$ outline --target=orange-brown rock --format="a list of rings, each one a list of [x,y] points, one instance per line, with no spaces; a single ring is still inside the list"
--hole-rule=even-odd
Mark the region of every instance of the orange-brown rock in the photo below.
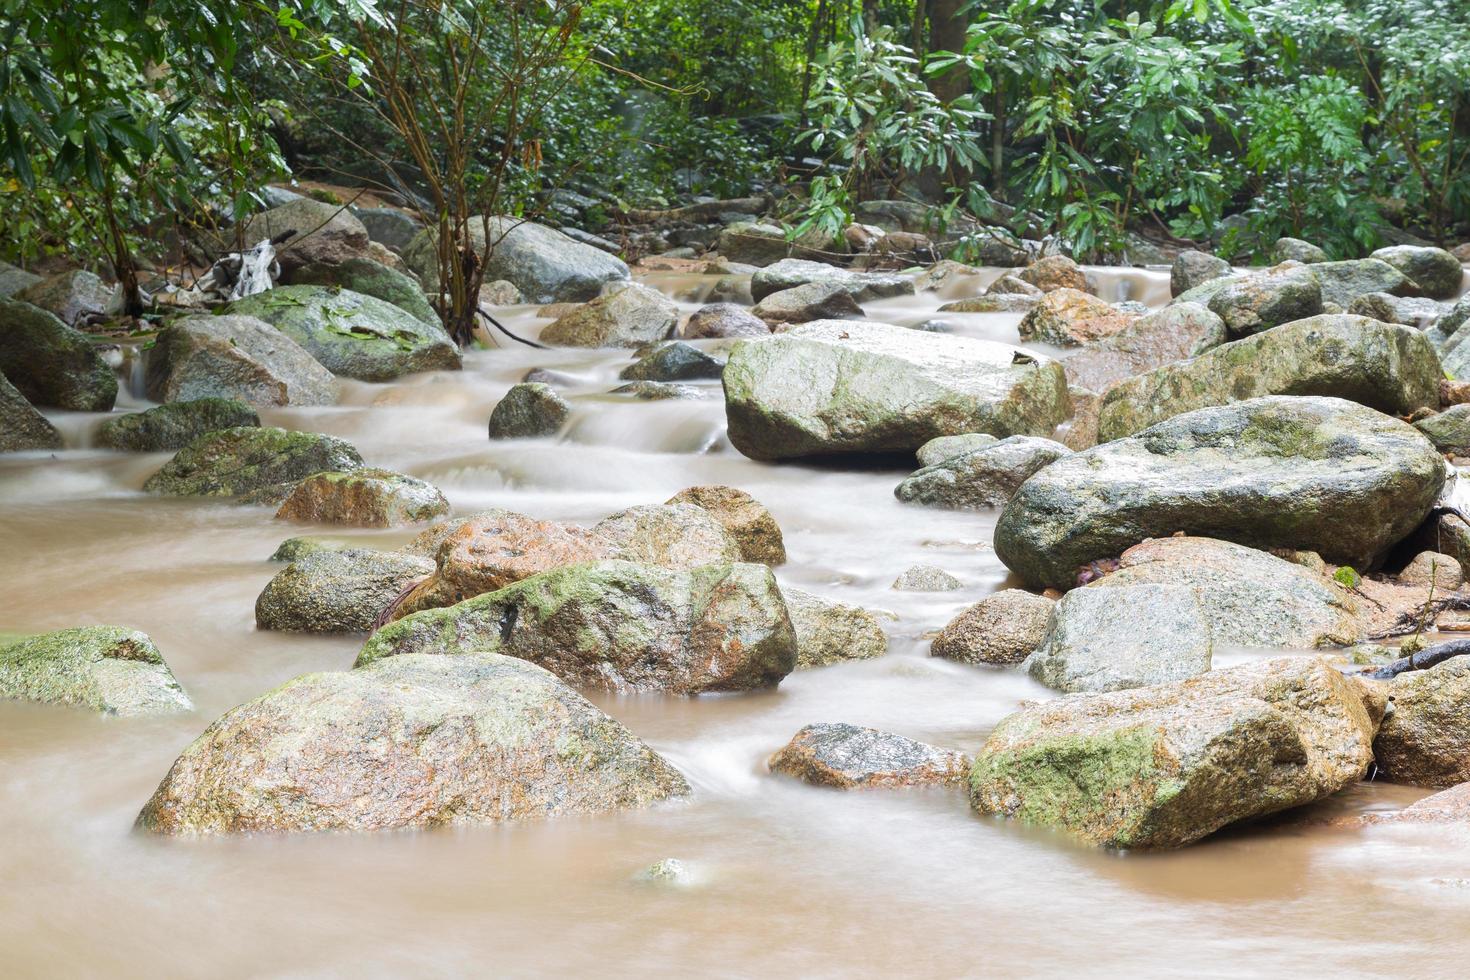
[[[705,510],[719,522],[737,543],[742,561],[778,565],[787,561],[781,529],[767,508],[748,493],[732,487],[713,485],[685,488],[665,503],[672,504],[690,504]]]
[[[1087,292],[1089,288],[1085,273],[1075,261],[1068,257],[1059,255],[1051,255],[1037,260],[1017,274],[1020,279],[1033,285],[1045,292],[1066,288]]]

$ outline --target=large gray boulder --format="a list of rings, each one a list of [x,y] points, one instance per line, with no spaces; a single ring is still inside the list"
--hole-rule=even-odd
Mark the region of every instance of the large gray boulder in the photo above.
[[[74,326],[86,315],[103,313],[111,302],[112,291],[96,274],[83,270],[69,270],[49,277],[15,292],[13,299],[26,302],[52,313],[68,326]]]
[[[439,324],[425,322],[386,301],[347,290],[311,285],[282,286],[238,300],[225,309],[228,314],[260,318],[305,348],[320,364],[335,374],[366,381],[387,381],[408,373],[433,370],[457,370],[460,366],[460,352]]]
[[[1422,332],[1361,317],[1340,314],[1311,317],[1215,348],[1191,360],[1166,366],[1114,385],[1106,394],[1099,419],[1099,440],[1105,442],[1126,436],[1184,412],[1265,395],[1324,395],[1349,399],[1393,415],[1407,415],[1419,409],[1438,406],[1438,383],[1443,374],[1438,356]]]
[[[435,563],[428,558],[396,552],[381,552],[364,549],[318,550],[296,559],[272,578],[255,602],[255,617],[259,629],[317,633],[370,632],[378,618],[406,588],[434,573]]]
[[[284,273],[312,263],[336,264],[362,255],[367,251],[370,240],[367,230],[349,208],[305,197],[298,197],[251,217],[244,226],[245,247],[252,247],[262,239],[273,238],[288,231],[297,233],[277,249],[277,258]]]
[[[354,447],[336,437],[269,427],[239,427],[201,435],[179,452],[144,484],[144,491],[173,496],[243,496],[290,485],[313,474],[328,471],[347,471],[362,467],[362,459]]]
[[[751,310],[752,314],[773,327],[782,324],[802,323],[823,319],[857,318],[862,316],[861,308],[848,290],[837,283],[818,280],[768,294]]]
[[[1055,602],[1049,598],[1016,589],[1006,589],[989,596],[963,610],[938,633],[931,645],[931,656],[973,664],[1012,665],[1023,662],[1045,640]]]
[[[1065,446],[1052,440],[1026,436],[1012,436],[1000,441],[922,468],[898,484],[894,492],[898,500],[933,507],[979,510],[1003,506],[1025,480],[1044,467],[1073,452]]]
[[[894,733],[842,723],[821,723],[804,726],[790,742],[767,761],[772,772],[796,778],[813,785],[845,790],[886,789],[925,785],[948,785],[963,782],[970,762],[961,752],[941,749]]]
[[[816,321],[770,339],[736,343],[723,376],[730,441],[742,454],[761,460],[832,454],[913,451],[935,437],[971,433],[1048,436],[1071,412],[1061,365],[1005,344],[915,331],[884,324],[843,321]]]
[[[161,405],[143,412],[110,417],[97,429],[96,442],[99,447],[136,452],[177,451],[203,434],[229,428],[259,426],[259,417],[253,409],[236,400],[210,397]]]
[[[353,213],[363,225],[372,241],[379,243],[395,252],[402,253],[411,243],[423,226],[416,216],[397,209],[384,207],[368,208],[354,208]]]
[[[1348,308],[1346,312],[1390,323],[1400,324],[1422,330],[1432,326],[1442,318],[1446,311],[1445,307],[1435,300],[1419,297],[1399,297],[1386,293],[1368,293],[1356,298]]]
[[[42,281],[43,277],[27,271],[0,260],[0,297],[12,297],[16,293],[34,284]]]
[[[1470,404],[1452,405],[1443,411],[1415,422],[1415,427],[1426,435],[1440,452],[1462,457],[1470,455]]]
[[[447,608],[423,610],[388,625],[372,636],[358,657],[358,666],[405,654],[459,655],[469,651],[499,652],[538,663],[570,683],[617,692],[660,691],[688,695],[775,687],[796,665],[796,641],[783,600],[768,567],[754,564],[712,565],[684,572],[614,560],[557,568]]]
[[[540,338],[544,343],[573,347],[639,347],[668,338],[677,324],[678,310],[673,301],[656,290],[637,282],[616,288],[564,314],[542,330]]]
[[[1106,392],[1113,384],[1169,364],[1195,357],[1226,342],[1228,337],[1223,319],[1205,307],[1191,303],[1177,303],[1136,319],[1115,334],[1069,354],[1061,361],[1070,384],[1099,393]]]
[[[0,298],[0,372],[33,405],[84,411],[105,412],[113,407],[118,391],[117,379],[86,335],[68,326],[51,313],[21,301]]]
[[[772,294],[811,283],[817,283],[840,287],[859,302],[880,298],[903,295],[913,295],[915,291],[912,276],[897,273],[854,271],[819,262],[795,258],[787,258],[758,270],[751,278],[751,289],[754,300],[759,303]]]
[[[1072,695],[1029,705],[1000,721],[977,756],[970,775],[970,800],[977,810],[1065,831],[1091,844],[1117,848],[1158,849],[1184,846],[1232,823],[1321,800],[1361,779],[1372,760],[1371,740],[1383,708],[1323,658],[1290,657],[1214,671],[1184,681],[1112,693]]]
[[[144,355],[145,387],[149,397],[162,403],[212,397],[235,399],[258,408],[327,405],[336,400],[336,383],[331,373],[298,343],[259,318],[236,315],[191,316],[171,321],[159,332],[151,349]]]
[[[671,502],[666,504],[635,506],[616,513],[594,525],[592,532],[617,548],[620,556],[628,560],[667,568],[690,570],[705,566],[742,561],[741,545],[716,515],[695,503]]]
[[[888,639],[879,618],[869,611],[857,606],[828,599],[799,589],[784,587],[781,591],[794,630],[797,649],[797,669],[808,669],[883,656],[888,650]]]
[[[631,274],[624,261],[593,246],[578,243],[557,230],[517,218],[494,216],[470,219],[471,241],[482,255],[489,244],[485,281],[504,280],[513,283],[527,303],[579,302],[596,298],[605,283],[628,280]],[[431,293],[439,287],[435,245],[436,229],[426,229],[418,234],[404,252],[405,261]]]
[[[755,266],[764,266],[780,261],[790,254],[795,247],[788,241],[785,231],[777,225],[752,221],[741,221],[725,226],[718,235],[717,250],[727,261]]]
[[[1313,264],[1326,262],[1330,259],[1325,251],[1316,245],[1301,239],[1290,237],[1281,237],[1275,242],[1271,251],[1271,262],[1276,263],[1295,261],[1305,264]]]
[[[1084,563],[1115,557],[1146,538],[1168,536],[1180,531],[1266,548],[1277,547],[1317,551],[1329,561],[1365,569],[1424,520],[1439,495],[1445,476],[1444,460],[1425,437],[1408,424],[1352,402],[1333,398],[1266,397],[1185,413],[1141,432],[1056,461],[1025,482],[1003,510],[995,531],[995,551],[1005,564],[1033,586],[1071,587]]]
[[[78,706],[105,714],[129,716],[166,714],[192,710],[192,704],[149,637],[141,632],[117,626],[90,626],[35,635],[0,647],[0,697]]]
[[[41,449],[62,449],[63,442],[59,432],[0,372],[0,452],[11,452]]]
[[[1232,279],[1209,299],[1208,308],[1222,318],[1232,337],[1253,334],[1287,323],[1315,316],[1323,312],[1322,287],[1311,269],[1295,268],[1278,272],[1246,275]]]
[[[418,319],[436,326],[440,325],[440,320],[417,281],[407,274],[368,257],[353,257],[336,264],[312,263],[292,271],[286,283],[290,285],[313,285],[334,287],[377,298],[394,305]]]
[[[304,675],[225,714],[184,750],[138,817],[138,827],[155,833],[179,835],[340,830],[363,831],[474,825],[641,807],[690,792],[683,776],[639,739],[549,673],[525,661],[503,656],[476,654],[457,657],[402,657],[357,670]]]
[[[1355,299],[1368,293],[1385,292],[1397,295],[1414,295],[1418,286],[1398,269],[1380,259],[1364,259],[1314,263],[1309,268],[1320,284],[1323,304],[1334,304],[1340,310],[1347,310]]]
[[[1374,752],[1382,776],[1390,781],[1441,789],[1470,781],[1470,657],[1459,655],[1428,669],[1407,671],[1394,678],[1389,688],[1391,708],[1374,742]]]
[[[1370,257],[1381,260],[1397,269],[1416,284],[1423,295],[1435,299],[1452,299],[1459,294],[1465,272],[1460,260],[1444,248],[1407,245],[1395,245],[1376,250]]]

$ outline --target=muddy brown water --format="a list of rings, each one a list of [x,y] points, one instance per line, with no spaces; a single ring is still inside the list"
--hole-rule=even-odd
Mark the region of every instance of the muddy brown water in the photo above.
[[[7,976],[353,976],[541,975],[892,976],[1466,976],[1470,953],[1470,831],[1440,827],[1330,828],[1319,818],[1401,807],[1423,791],[1366,783],[1302,814],[1230,831],[1176,854],[1119,856],[971,813],[960,790],[841,794],[768,776],[762,761],[805,723],[836,720],[875,726],[970,752],[1019,700],[1051,696],[1019,672],[969,667],[929,658],[927,634],[1007,579],[989,546],[994,517],[899,506],[891,492],[903,472],[753,463],[728,448],[717,385],[698,401],[636,402],[606,396],[627,354],[509,347],[470,353],[463,372],[415,376],[387,385],[348,384],[337,407],[265,412],[265,422],[333,433],[356,443],[367,459],[438,483],[460,514],[493,506],[583,523],[701,482],[737,485],[766,502],[784,528],[790,559],[780,581],[892,613],[890,654],[877,660],[794,674],[773,693],[696,699],[591,696],[678,766],[695,789],[689,801],[619,815],[435,832],[169,841],[133,832],[133,819],[179,751],[223,711],[303,672],[349,668],[362,638],[297,636],[255,630],[253,601],[278,567],[264,560],[282,538],[314,530],[275,522],[268,509],[148,498],[138,488],[167,454],[123,455],[86,448],[98,416],[55,414],[71,449],[0,458],[0,632],[31,632],[91,623],[125,624],[151,633],[199,709],[168,720],[117,720],[52,706],[0,702],[0,974]],[[558,441],[489,443],[484,426],[494,402],[531,366],[550,367],[575,377],[577,417]],[[1095,268],[1103,298],[1164,302],[1167,273]],[[931,295],[869,303],[869,316],[914,325],[930,319],[943,299],[975,291],[983,278]],[[888,589],[897,574],[916,562],[939,564],[964,582],[960,592],[918,595]],[[1014,342],[1016,315],[941,316],[958,332]],[[646,280],[692,307],[713,278],[657,273]],[[667,856],[683,861],[692,878],[675,886],[637,882],[638,871]],[[412,533],[320,530],[385,548]],[[514,328],[532,334],[542,322],[523,307],[505,311]],[[1230,650],[1217,664],[1262,655]],[[145,407],[134,391],[117,410]]]

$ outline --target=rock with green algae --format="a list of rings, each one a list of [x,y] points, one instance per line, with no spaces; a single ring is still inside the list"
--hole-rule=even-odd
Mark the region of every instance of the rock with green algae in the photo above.
[[[144,484],[144,491],[173,496],[243,496],[274,491],[318,472],[355,470],[364,464],[353,446],[332,436],[270,427],[239,427],[201,435],[178,453]]]
[[[797,649],[796,669],[810,669],[883,656],[888,651],[888,637],[878,617],[868,610],[791,587],[782,587],[781,592],[794,630]]]
[[[379,616],[408,588],[433,572],[434,562],[416,555],[360,549],[314,551],[298,558],[273,577],[258,598],[255,607],[255,619],[260,629],[294,632],[329,633],[370,632]]]
[[[313,285],[335,287],[386,301],[424,322],[438,326],[441,322],[417,281],[405,273],[364,256],[356,256],[336,264],[310,263],[292,272],[289,278],[290,285]]]
[[[589,815],[642,807],[690,793],[683,775],[629,731],[542,668],[512,657],[475,653],[457,657],[403,656],[357,670],[304,675],[225,714],[184,750],[138,817],[137,826],[152,833],[189,836],[256,832],[370,831],[477,825],[578,814]]]
[[[343,289],[312,285],[283,286],[237,300],[225,309],[226,314],[255,317],[273,326],[301,346],[332,374],[368,381],[387,381],[409,373],[434,370],[457,370],[461,365],[460,353],[441,326],[420,319],[384,300]]]
[[[1224,343],[1228,339],[1224,321],[1205,307],[1191,303],[1178,303],[1137,318],[1117,333],[1067,355],[1062,361],[1069,383],[1099,393],[1106,392],[1113,384],[1169,364],[1195,357]]]
[[[179,450],[203,434],[230,428],[260,426],[259,417],[253,409],[237,400],[221,398],[201,398],[192,400],[172,402],[141,412],[112,417],[103,422],[97,431],[96,444],[103,448],[140,452]]]
[[[1000,721],[976,757],[969,777],[970,801],[975,810],[1062,830],[1091,844],[1115,848],[1160,849],[1185,846],[1232,823],[1321,800],[1362,778],[1373,758],[1371,739],[1384,710],[1381,696],[1343,676],[1325,658],[1290,657],[1214,671],[1184,681],[1104,694],[1075,694],[1027,706]]]
[[[1311,263],[1310,270],[1320,284],[1323,303],[1335,305],[1339,310],[1347,310],[1360,295],[1385,291],[1394,295],[1415,295],[1418,291],[1418,285],[1397,268],[1378,258]]]
[[[951,785],[963,782],[970,760],[961,752],[943,749],[889,732],[842,723],[818,723],[803,727],[790,742],[767,761],[770,770],[814,785],[846,790],[888,789],[927,785]]]
[[[11,452],[42,449],[61,449],[63,444],[60,432],[0,373],[0,452]]]
[[[357,658],[358,666],[405,654],[455,655],[474,650],[498,652],[539,663],[569,683],[618,692],[661,691],[685,695],[773,688],[795,667],[797,654],[795,635],[781,594],[768,567],[759,564],[724,564],[683,571],[613,560],[555,569],[447,608],[421,611],[382,628],[371,637]]]
[[[916,331],[886,324],[849,321],[815,321],[769,339],[736,342],[723,376],[730,441],[747,457],[764,460],[851,453],[912,452],[936,437],[974,433],[1049,436],[1072,412],[1061,364],[1005,344]]]
[[[1106,442],[1129,435],[1184,412],[1266,395],[1325,396],[1349,399],[1391,415],[1407,415],[1421,408],[1439,406],[1438,384],[1444,373],[1438,355],[1421,331],[1353,315],[1329,314],[1297,321],[1212,349],[1194,358],[1121,381],[1107,391],[1099,419],[1099,440]]]
[[[1292,268],[1235,276],[1208,300],[1208,309],[1222,318],[1231,336],[1255,334],[1283,324],[1323,314],[1322,286],[1309,268]]]
[[[1366,568],[1420,524],[1438,499],[1446,475],[1443,459],[1426,438],[1410,425],[1353,402],[1338,399],[1277,396],[1186,412],[1142,432],[1058,460],[1026,481],[1003,509],[993,537],[997,556],[1033,587],[1072,588],[1082,565],[1116,556],[1147,538],[1167,537],[1181,531],[1257,547],[1312,550],[1331,562]]]
[[[0,299],[0,371],[31,405],[82,411],[106,412],[112,410],[118,391],[117,378],[86,335],[65,324],[53,314],[27,303],[10,299]]]
[[[1426,435],[1440,452],[1463,457],[1470,454],[1470,404],[1452,405],[1440,413],[1426,417],[1414,423],[1415,427]]]
[[[275,518],[301,522],[384,528],[427,522],[448,512],[449,504],[437,487],[422,480],[392,471],[374,468],[360,468],[344,472],[330,471],[311,474],[300,481],[280,505]]]
[[[354,547],[349,542],[315,536],[294,536],[281,542],[267,560],[274,562],[293,562],[310,554],[322,551],[343,551]]]
[[[1453,299],[1459,294],[1465,273],[1462,262],[1446,249],[1430,246],[1394,245],[1378,249],[1371,254],[1370,258],[1384,261],[1398,270],[1417,285],[1424,296],[1436,299]]]
[[[556,435],[571,414],[571,405],[549,384],[538,382],[522,382],[511,387],[492,411],[488,425],[489,439],[530,438]]]
[[[109,715],[132,716],[167,714],[193,710],[193,705],[150,638],[142,632],[115,626],[90,626],[41,634],[0,646],[0,697],[78,706]]]
[[[612,543],[627,560],[676,569],[692,569],[707,565],[743,561],[741,545],[717,516],[704,507],[685,502],[672,502],[660,505],[642,505],[629,508],[607,517],[592,528],[593,533]]]

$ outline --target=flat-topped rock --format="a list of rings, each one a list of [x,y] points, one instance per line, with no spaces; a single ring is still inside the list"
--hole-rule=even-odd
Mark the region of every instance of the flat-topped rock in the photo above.
[[[336,401],[336,383],[332,375],[302,346],[263,320],[241,315],[199,315],[172,320],[159,331],[153,346],[144,354],[145,386],[149,398],[166,403],[212,397],[232,398],[257,408],[328,405]]]
[[[969,761],[962,753],[938,748],[900,735],[848,724],[821,723],[805,726],[793,737],[792,741],[769,759],[768,764],[772,772],[790,776],[814,785],[846,790],[899,788],[923,785],[950,785],[964,781]]]
[[[914,282],[910,276],[895,273],[855,271],[804,259],[786,258],[760,269],[752,276],[751,285],[752,296],[757,303],[774,293],[811,283],[820,283],[841,287],[858,302],[887,297],[914,294]]]
[[[190,443],[144,483],[144,491],[174,496],[242,496],[293,484],[309,475],[329,471],[345,472],[362,467],[362,459],[353,446],[335,437],[270,427],[239,427],[204,434]]]
[[[0,646],[0,697],[83,707],[103,714],[129,716],[168,714],[193,710],[193,705],[151,639],[142,632],[118,626],[90,626],[41,634]]]

